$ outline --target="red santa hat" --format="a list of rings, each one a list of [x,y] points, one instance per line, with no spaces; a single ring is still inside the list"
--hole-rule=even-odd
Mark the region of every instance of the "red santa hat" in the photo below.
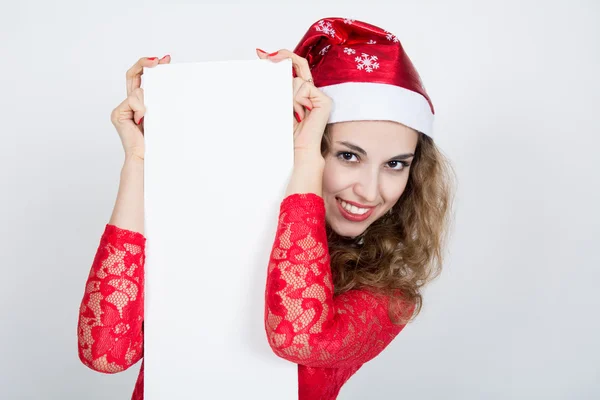
[[[307,59],[316,86],[334,101],[329,123],[359,120],[387,120],[399,122],[431,137],[434,114],[433,105],[416,70],[396,36],[386,30],[361,21],[342,18],[325,18],[318,21],[311,26],[294,50],[296,54]]]

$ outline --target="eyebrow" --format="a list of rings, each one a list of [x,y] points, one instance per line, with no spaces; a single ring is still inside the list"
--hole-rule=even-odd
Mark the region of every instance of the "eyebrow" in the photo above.
[[[346,141],[339,141],[335,142],[338,143],[348,147],[349,148],[365,156],[367,156],[367,152],[365,150],[358,146]],[[414,154],[412,153],[407,153],[403,154],[400,154],[394,157],[390,158],[390,160],[393,159],[398,159],[402,160],[410,158],[414,156]]]

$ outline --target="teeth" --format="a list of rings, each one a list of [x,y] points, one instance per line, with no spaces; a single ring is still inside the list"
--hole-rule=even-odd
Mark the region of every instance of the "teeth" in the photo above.
[[[362,215],[369,211],[368,209],[360,208],[357,207],[353,205],[351,205],[342,200],[340,200],[340,202],[343,208],[349,212],[355,214]]]

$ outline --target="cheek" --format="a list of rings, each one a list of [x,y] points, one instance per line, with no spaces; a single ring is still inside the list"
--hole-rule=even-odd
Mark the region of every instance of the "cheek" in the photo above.
[[[383,185],[382,191],[383,191],[385,197],[391,201],[395,202],[401,197],[405,190],[408,182],[408,177],[402,177],[401,179],[395,178],[397,179],[391,179]]]

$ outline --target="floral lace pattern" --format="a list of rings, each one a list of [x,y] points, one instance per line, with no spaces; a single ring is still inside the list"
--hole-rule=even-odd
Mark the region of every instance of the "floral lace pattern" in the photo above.
[[[379,354],[404,327],[392,324],[388,315],[388,298],[365,290],[352,290],[334,297],[325,226],[325,210],[323,198],[315,194],[307,193],[287,196],[281,204],[277,232],[270,259],[265,297],[265,327],[270,346],[277,355],[299,365],[299,394],[301,400],[324,399],[335,399],[343,383],[364,364]]]
[[[334,297],[333,286],[325,228],[325,211],[323,199],[314,193],[288,195],[281,203],[277,231],[269,262],[265,296],[265,329],[270,346],[277,356],[298,364],[298,392],[300,400],[332,400],[336,398],[343,384],[365,363],[380,353],[404,327],[393,325],[388,318],[388,299],[368,291],[352,290]],[[87,282],[80,308],[78,331],[79,357],[84,364],[97,371],[108,373],[123,371],[139,361],[143,354],[144,276],[145,239],[142,234],[106,224]],[[143,400],[144,362],[131,399]]]
[[[113,225],[106,225],[87,282],[80,308],[78,327],[78,350],[81,361],[90,368],[104,373],[115,373],[124,370],[139,361],[143,353],[143,340],[144,256],[145,238],[139,233],[121,229]]]

